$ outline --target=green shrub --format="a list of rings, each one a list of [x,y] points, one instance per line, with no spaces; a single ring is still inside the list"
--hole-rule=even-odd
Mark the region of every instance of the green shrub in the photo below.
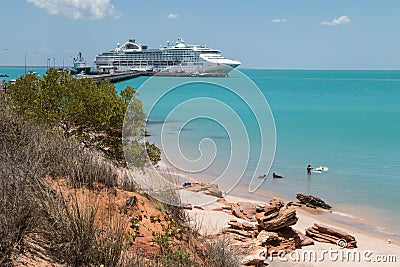
[[[135,140],[130,139],[130,146],[135,145],[139,152],[140,160],[135,161],[135,167],[143,167],[147,162],[146,152],[143,142],[139,142],[144,135],[146,115],[143,110],[143,103],[137,98],[138,94],[134,88],[128,87],[121,92],[121,98],[117,93],[113,84],[106,82],[97,83],[91,79],[76,79],[65,72],[51,69],[40,79],[33,75],[26,75],[19,78],[15,83],[11,84],[7,94],[8,106],[24,118],[51,129],[60,130],[66,137],[73,136],[86,145],[95,147],[105,153],[109,158],[124,162],[124,153],[122,143],[122,131],[125,115],[129,118],[129,127],[128,131],[131,137],[135,137]],[[155,162],[159,160],[159,152],[154,145],[149,145],[151,154],[150,159]]]

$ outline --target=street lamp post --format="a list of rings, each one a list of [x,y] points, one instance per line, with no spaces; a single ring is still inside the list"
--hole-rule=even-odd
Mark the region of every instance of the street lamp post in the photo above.
[[[25,55],[25,73],[26,75],[27,63],[27,57],[30,53],[35,54],[38,52],[36,51],[32,52],[27,52]]]

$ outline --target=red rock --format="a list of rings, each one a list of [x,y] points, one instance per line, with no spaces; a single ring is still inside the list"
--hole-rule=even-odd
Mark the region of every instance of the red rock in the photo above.
[[[303,204],[296,203],[292,201],[291,201],[287,203],[286,206],[290,206],[301,207],[302,205]]]
[[[232,221],[228,222],[228,225],[233,229],[243,230],[243,228],[242,224],[238,222],[235,220],[230,220]]]
[[[247,202],[240,202],[236,203],[231,203],[231,206],[232,214],[237,217],[248,221],[256,221],[255,214],[256,216],[255,206],[253,203]]]
[[[240,236],[241,235],[232,234],[233,237],[231,237],[235,240],[242,242],[242,243],[241,247],[245,247],[244,243],[245,244],[248,244],[246,243],[251,242],[252,239],[248,237]]]
[[[237,204],[233,203],[232,204],[231,206],[232,214],[235,216],[239,218],[243,218],[242,219],[245,217],[243,213],[241,212],[240,208]]]
[[[302,247],[305,246],[314,245],[314,240],[309,237],[305,235],[299,231],[295,230],[296,233],[299,237],[301,241],[301,245]]]
[[[258,245],[261,246],[266,246],[268,244],[270,235],[269,234],[267,231],[263,230],[257,235],[257,237]]]
[[[264,218],[264,214],[262,213],[257,213],[256,216],[256,220],[259,221],[263,216]]]
[[[220,203],[226,204],[227,202],[225,198],[223,197],[220,198],[216,200],[218,201],[215,202]]]
[[[313,208],[320,207],[324,209],[331,209],[332,207],[324,202],[323,200],[317,197],[309,195],[305,195],[301,193],[298,193],[297,192],[296,197],[301,203],[306,204],[306,206]]]
[[[257,227],[253,224],[248,222],[243,222],[242,224],[242,228],[247,231],[254,231],[256,228]]]
[[[239,205],[242,212],[246,217],[247,219],[251,221],[255,221],[256,210],[256,206],[254,203],[246,202],[238,202],[238,206]]]
[[[263,263],[265,259],[265,257],[262,257],[258,255],[248,255],[250,256],[246,256],[241,262],[242,265],[247,266],[263,266]]]
[[[345,245],[346,248],[356,248],[357,246],[357,242],[355,238],[351,235],[343,231],[325,226],[317,224],[313,224],[315,225],[306,229],[306,236],[307,236],[317,241],[322,242],[336,244],[338,244],[339,240],[344,240],[341,243],[341,246]]]
[[[200,192],[205,194],[208,195],[214,196],[220,198],[222,198],[223,193],[222,192],[222,191],[218,189],[218,185],[213,183],[193,183],[190,185],[183,188],[186,190],[196,192]]]
[[[291,208],[284,208],[275,213],[278,215],[274,215],[271,219],[271,216],[264,216],[258,217],[258,223],[261,228],[266,230],[269,231],[277,230],[283,228],[296,224],[298,220],[298,218],[296,215],[296,211],[295,209],[290,207]]]
[[[253,237],[253,233],[241,230],[229,228],[224,230],[226,231],[225,232],[233,233],[238,235],[246,237],[251,238]]]
[[[265,209],[266,205],[264,204],[257,204],[256,207],[256,212],[258,213],[259,212],[263,212]]]
[[[283,250],[289,252],[298,248],[301,248],[301,239],[293,229],[289,227],[285,228],[283,228],[277,231],[278,239],[276,239],[276,236],[272,241],[272,235],[268,240],[268,255],[270,255],[272,251],[276,251]],[[268,232],[269,235],[272,232]]]

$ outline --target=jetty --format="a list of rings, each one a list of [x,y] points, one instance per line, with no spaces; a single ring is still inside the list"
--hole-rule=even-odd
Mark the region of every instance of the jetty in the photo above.
[[[81,74],[74,75],[75,78],[90,78],[98,82],[107,80],[114,83],[135,78],[142,76],[151,76],[158,75],[156,76],[179,77],[228,77],[227,73],[207,73],[201,74],[195,73],[173,72],[163,72],[141,71],[142,72],[134,71],[129,71],[125,72],[105,73],[95,73],[85,74],[81,75]]]
[[[103,81],[109,81],[112,83],[114,83],[139,77],[144,75],[143,73],[137,72],[133,72],[129,71],[131,72],[111,73],[102,73],[98,74],[78,75],[80,74],[73,76],[76,78],[88,78],[93,79],[93,80],[98,82]]]

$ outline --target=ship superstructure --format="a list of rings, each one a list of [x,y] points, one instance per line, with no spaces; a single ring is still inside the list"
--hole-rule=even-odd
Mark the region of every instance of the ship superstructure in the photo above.
[[[214,49],[203,46],[186,44],[181,37],[173,44],[167,41],[167,45],[158,49],[150,49],[145,45],[140,45],[133,38],[121,45],[119,45],[114,50],[97,55],[95,61],[95,65],[98,72],[121,72],[130,71],[151,72],[180,73],[190,75],[201,74],[227,74],[230,70],[242,64],[238,61],[224,58],[219,50]]]

